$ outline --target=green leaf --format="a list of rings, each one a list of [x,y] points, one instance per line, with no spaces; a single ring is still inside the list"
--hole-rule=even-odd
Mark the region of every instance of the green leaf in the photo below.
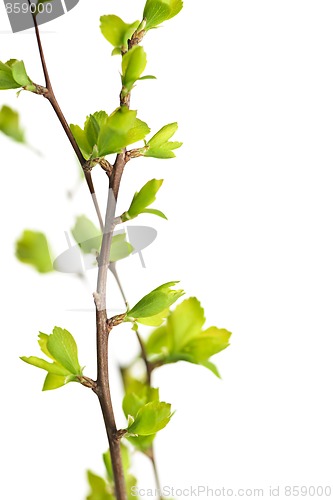
[[[216,327],[211,327],[201,333],[201,335],[194,338],[188,342],[184,348],[184,352],[191,354],[198,362],[204,361],[225,349],[229,346],[229,341],[231,333],[225,329],[220,329]]]
[[[221,378],[221,376],[218,369],[215,364],[209,361],[203,361],[199,364],[206,368],[210,370],[213,374],[219,378]]]
[[[23,61],[19,61],[15,59],[11,59],[5,63],[0,62],[0,90],[12,89],[16,89],[22,87],[34,92],[36,91],[36,87],[28,76],[26,71],[25,66]]]
[[[47,343],[49,339],[49,335],[41,332],[39,334],[39,338],[38,342],[41,350],[46,356],[55,361],[55,359],[48,350]]]
[[[163,364],[184,361],[204,366],[213,372],[216,376],[220,377],[217,367],[210,361],[210,357],[220,352],[229,346],[229,341],[231,334],[228,330],[211,327],[203,331],[202,329],[205,322],[204,311],[196,298],[191,298],[184,301],[180,304],[168,315],[166,324],[154,330],[149,337],[145,346],[149,360],[154,361],[158,361]]]
[[[150,131],[149,126],[137,118],[137,111],[130,110],[126,107],[117,108],[109,117],[104,111],[97,112],[87,117],[83,129],[76,125],[70,125],[71,130],[86,160],[100,157],[119,152],[125,147],[145,138]]]
[[[87,477],[89,484],[91,490],[86,500],[115,500],[114,495],[110,492],[110,488],[107,484],[105,480],[91,471],[87,471]]]
[[[110,262],[114,262],[118,261],[127,257],[132,253],[134,249],[132,245],[127,241],[126,240],[126,235],[127,234],[123,233],[122,234],[118,234],[113,236],[112,241],[110,255]]]
[[[135,193],[130,206],[127,212],[122,215],[122,221],[130,220],[136,217],[140,214],[146,212],[146,208],[153,203],[156,199],[156,195],[162,184],[163,180],[152,179],[143,186],[140,191]]]
[[[147,0],[145,6],[143,16],[146,20],[145,30],[148,30],[152,28],[157,26],[165,21],[170,19],[178,14],[181,10],[183,6],[183,0]]]
[[[20,357],[23,361],[36,367],[46,370],[48,373],[45,379],[43,387],[43,391],[52,390],[61,387],[70,382],[78,382],[78,375],[82,375],[82,370],[78,363],[77,356],[77,349],[75,341],[69,332],[60,328],[54,327],[53,334],[49,335],[40,332],[38,342],[42,352],[54,362],[51,363],[41,358],[35,357]]]
[[[129,109],[126,107],[122,107],[117,109],[114,113],[112,113],[104,125],[101,129],[98,141],[98,151],[100,156],[104,156],[108,154],[117,153],[121,151],[125,147],[144,138],[147,134],[148,127],[145,123],[145,127],[140,126],[138,133],[130,133],[133,129],[135,130],[138,126],[136,119],[137,112]]]
[[[136,81],[140,78],[142,74],[145,69],[147,63],[147,59],[146,54],[142,46],[135,46],[125,54],[122,59],[122,84],[128,93],[132,88]]]
[[[155,215],[162,218],[166,220],[168,220],[165,214],[159,210],[155,209],[146,209],[142,211],[142,213],[146,213],[148,214]]]
[[[52,334],[49,337],[47,344],[47,349],[57,362],[67,369],[71,373],[75,375],[82,375],[82,369],[79,363],[78,358],[78,351],[76,343],[73,337],[67,330],[57,327],[55,327]]]
[[[4,105],[0,110],[0,131],[12,139],[20,143],[24,143],[25,141],[24,130],[20,127],[19,118],[19,114],[8,106]]]
[[[40,273],[48,273],[53,271],[53,264],[50,255],[47,239],[43,233],[30,230],[25,230],[19,239],[16,243],[16,256],[20,262],[31,265]]]
[[[132,36],[136,29],[140,23],[139,21],[129,24],[125,23],[122,19],[115,15],[107,15],[100,18],[101,24],[100,28],[103,35],[106,39],[109,42],[117,49],[119,50],[118,54],[121,53],[121,49],[127,50],[127,42]]]
[[[95,226],[93,222],[84,215],[82,215],[77,217],[74,227],[72,228],[71,232],[76,242],[77,242],[83,253],[88,254],[94,253],[98,252],[101,246],[102,236],[101,231]]]
[[[140,409],[145,405],[150,402],[159,401],[159,390],[155,388],[150,387],[145,384],[139,382],[135,388],[135,392],[131,391],[126,393],[123,400],[123,410],[127,419],[129,415],[135,417]]]
[[[112,56],[116,55],[120,55],[122,54],[122,50],[118,47],[117,47],[115,48],[114,48],[111,54]]]
[[[87,160],[89,159],[92,152],[93,148],[90,146],[89,141],[84,130],[83,130],[77,125],[70,124],[70,129],[85,159]]]
[[[141,77],[137,80],[143,81],[144,80],[156,80],[156,77],[152,75],[146,75]]]
[[[133,127],[129,130],[127,134],[127,138],[128,144],[133,144],[145,138],[148,133],[149,135],[150,129],[146,123],[137,118],[134,123]]]
[[[174,158],[175,156],[173,150],[178,148],[182,146],[182,142],[170,142],[169,139],[174,135],[178,128],[178,124],[175,122],[162,127],[147,143],[146,146],[142,151],[144,156],[149,157],[153,157],[163,159]]]
[[[33,83],[29,77],[28,77],[25,66],[23,61],[16,61],[12,66],[12,74],[15,81],[23,87],[30,86],[28,85],[34,84]]]
[[[127,314],[126,318],[130,321],[134,319],[151,317],[159,314],[163,311],[168,308],[184,294],[184,290],[172,290],[172,287],[176,285],[178,281],[173,282],[169,282],[160,286],[141,299]]]
[[[169,307],[162,311],[162,312],[151,317],[145,318],[141,318],[137,319],[137,322],[144,325],[149,326],[160,326],[168,315],[169,313]]]
[[[25,362],[29,364],[39,368],[47,371],[52,374],[57,375],[66,376],[70,375],[70,373],[66,368],[62,366],[57,363],[51,363],[45,360],[34,356],[28,357],[23,356],[19,358]]]
[[[65,385],[70,381],[74,381],[72,377],[73,376],[68,376],[56,375],[49,373],[46,376],[43,387],[42,391],[54,390],[61,387]]]
[[[156,433],[165,427],[169,422],[172,416],[171,409],[171,405],[163,402],[154,401],[147,404],[140,409],[135,417],[134,421],[128,428],[128,433],[133,434],[144,436],[150,435]]]
[[[192,339],[199,335],[205,322],[204,311],[197,298],[193,297],[183,301],[170,315],[168,319],[167,326],[168,332],[172,339],[172,348],[173,352],[181,351],[184,346]]]
[[[154,359],[160,357],[165,358],[171,353],[172,349],[172,337],[168,333],[167,326],[163,325],[153,331],[150,335],[146,343],[146,348],[148,356],[149,354],[150,359]]]
[[[12,70],[9,64],[0,62],[0,90],[16,89],[21,87],[21,85],[16,82],[12,74]]]

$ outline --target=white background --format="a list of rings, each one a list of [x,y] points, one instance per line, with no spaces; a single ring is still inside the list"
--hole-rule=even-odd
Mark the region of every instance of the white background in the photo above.
[[[177,411],[170,425],[159,435],[156,445],[162,483],[180,488],[200,484],[216,488],[266,488],[278,485],[332,485],[332,342],[333,248],[332,235],[333,93],[333,6],[331,1],[267,0],[200,1],[188,0],[181,15],[148,35],[143,43],[150,58],[146,73],[157,75],[158,81],[141,82],[133,93],[132,105],[154,131],[169,122],[179,120],[178,139],[185,141],[175,160],[139,159],[128,164],[121,191],[119,212],[126,209],[135,190],[153,177],[166,179],[155,206],[168,214],[169,223],[147,216],[139,221],[157,228],[158,240],[144,252],[147,269],[141,267],[137,254],[118,266],[131,304],[159,284],[178,278],[189,296],[196,295],[205,307],[208,326],[215,324],[233,331],[231,346],[216,359],[224,381],[199,367],[182,364],[161,368],[153,381],[161,388],[161,394]],[[95,274],[89,273],[90,289],[73,277],[57,274],[42,277],[14,260],[14,241],[25,227],[42,230],[48,233],[55,256],[66,249],[65,231],[69,230],[77,214],[84,213],[95,218],[88,191],[83,184],[73,204],[68,202],[65,192],[75,184],[78,170],[73,153],[48,103],[42,98],[24,92],[17,101],[14,90],[0,93],[0,100],[20,110],[29,142],[44,153],[41,158],[1,136],[1,320],[1,446],[2,464],[1,497],[11,500],[83,500],[87,491],[84,472],[87,467],[102,473],[101,453],[107,448],[98,402],[91,392],[74,384],[54,392],[41,393],[43,373],[20,362],[18,356],[38,354],[37,331],[50,332],[55,324],[67,328],[75,335],[86,374],[95,377],[94,313],[91,295]],[[69,122],[82,124],[87,114],[103,108],[110,112],[117,106],[119,89],[119,58],[110,58],[111,47],[99,33],[99,15],[115,13],[129,21],[140,18],[143,0],[82,2],[71,13],[43,27],[42,36],[54,88]],[[4,7],[0,6],[1,24],[0,59],[23,58],[32,80],[44,83],[33,32],[11,35]],[[116,364],[136,354],[136,342],[131,330],[121,327],[111,336],[112,389],[119,427],[124,425]],[[137,455],[134,470],[142,479],[142,487],[154,486],[148,461]],[[110,307],[121,311],[122,301],[114,285],[110,283]],[[101,200],[106,194],[104,175],[94,172]]]

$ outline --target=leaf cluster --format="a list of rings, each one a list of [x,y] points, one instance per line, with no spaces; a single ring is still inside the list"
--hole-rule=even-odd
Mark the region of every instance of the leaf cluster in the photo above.
[[[137,118],[137,111],[129,110],[125,105],[116,109],[110,116],[104,111],[100,111],[88,116],[85,122],[83,130],[80,126],[71,124],[70,128],[86,160],[87,159],[99,158],[114,153],[118,153],[127,146],[144,139],[150,130],[146,123]]]
[[[123,401],[123,410],[128,422],[127,432],[126,437],[134,447],[144,453],[150,449],[157,433],[165,427],[169,422],[173,414],[171,411],[171,405],[160,401],[159,394],[159,389],[150,386],[132,377],[130,382],[126,387],[126,392]]]
[[[185,300],[174,309],[168,316],[165,324],[154,330],[150,335],[146,343],[146,349],[150,360],[162,364],[173,363],[179,361],[185,361],[204,366],[213,372],[216,376],[220,376],[217,368],[210,360],[211,357],[228,347],[231,334],[228,330],[218,328],[214,326],[203,331],[203,326],[205,322],[204,311],[199,302],[196,298],[190,298]]]
[[[38,343],[43,354],[47,356],[49,360],[33,356],[28,357],[24,356],[20,358],[25,362],[48,372],[44,382],[43,391],[55,389],[61,387],[70,382],[78,382],[83,373],[83,369],[80,365],[78,359],[78,349],[74,338],[68,331],[59,327],[54,327],[52,334],[48,335],[40,331]]]

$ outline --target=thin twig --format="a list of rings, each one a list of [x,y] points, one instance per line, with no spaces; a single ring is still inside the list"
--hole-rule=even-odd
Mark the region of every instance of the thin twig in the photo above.
[[[126,309],[128,309],[129,308],[125,293],[120,280],[119,277],[116,267],[116,262],[110,262],[109,265],[109,269],[112,273],[115,279],[123,299]]]
[[[67,121],[57,100],[54,93],[46,62],[38,25],[36,16],[32,14],[35,32],[39,53],[44,75],[47,92],[43,92],[44,97],[49,101],[53,108],[77,157],[84,172],[85,179],[91,195],[100,225],[103,224],[100,209],[96,197],[93,183],[90,172],[85,171],[84,167],[86,163],[86,161],[71,131]],[[28,0],[29,5],[31,6],[31,0]]]
[[[152,364],[149,362],[145,345],[143,340],[138,330],[137,329],[136,334],[140,346],[141,352],[141,356],[145,364],[146,369],[147,383],[151,388],[152,368]]]

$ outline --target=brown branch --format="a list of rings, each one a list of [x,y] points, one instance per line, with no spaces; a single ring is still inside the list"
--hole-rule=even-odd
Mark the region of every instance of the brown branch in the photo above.
[[[97,292],[95,296],[96,308],[97,354],[98,375],[96,383],[85,378],[80,381],[83,385],[90,386],[97,395],[100,403],[105,424],[109,444],[115,483],[115,492],[117,500],[127,500],[126,487],[121,458],[120,440],[117,429],[111,401],[109,381],[108,360],[108,330],[106,308],[106,274],[108,269],[110,249],[112,240],[113,224],[116,197],[113,196],[111,181],[109,188],[108,204],[101,253],[101,262],[99,268]],[[65,118],[53,91],[46,63],[40,36],[38,24],[35,16],[33,16],[35,31],[39,52],[44,74],[46,87],[41,94],[49,100],[69,140],[84,171],[85,178],[90,191],[102,231],[104,226],[97,200],[90,171],[85,169],[86,162]],[[123,155],[118,155],[117,170],[115,185],[118,194],[121,176],[124,166]]]
[[[111,397],[109,381],[108,356],[108,341],[110,328],[110,324],[107,317],[106,304],[106,295],[107,275],[109,267],[109,259],[113,233],[115,225],[114,218],[117,198],[112,188],[112,182],[110,178],[109,187],[109,191],[101,250],[99,257],[99,264],[97,284],[97,290],[95,294],[97,338],[97,364],[98,368],[97,387],[95,391],[99,399],[108,438],[115,484],[115,491],[117,500],[126,500],[127,496],[124,474],[121,457],[120,442],[121,437],[118,433],[114,415]],[[114,169],[119,168],[123,170],[124,157],[120,154],[117,158]],[[119,190],[118,184],[117,195]]]
[[[116,424],[110,393],[108,359],[108,340],[109,334],[107,324],[107,319],[106,310],[99,311],[98,308],[96,312],[97,346],[97,361],[98,369],[97,386],[95,390],[99,400],[103,416],[109,444],[112,466],[114,475],[115,489],[115,493],[117,500],[127,500],[126,486],[121,457],[120,441]]]

